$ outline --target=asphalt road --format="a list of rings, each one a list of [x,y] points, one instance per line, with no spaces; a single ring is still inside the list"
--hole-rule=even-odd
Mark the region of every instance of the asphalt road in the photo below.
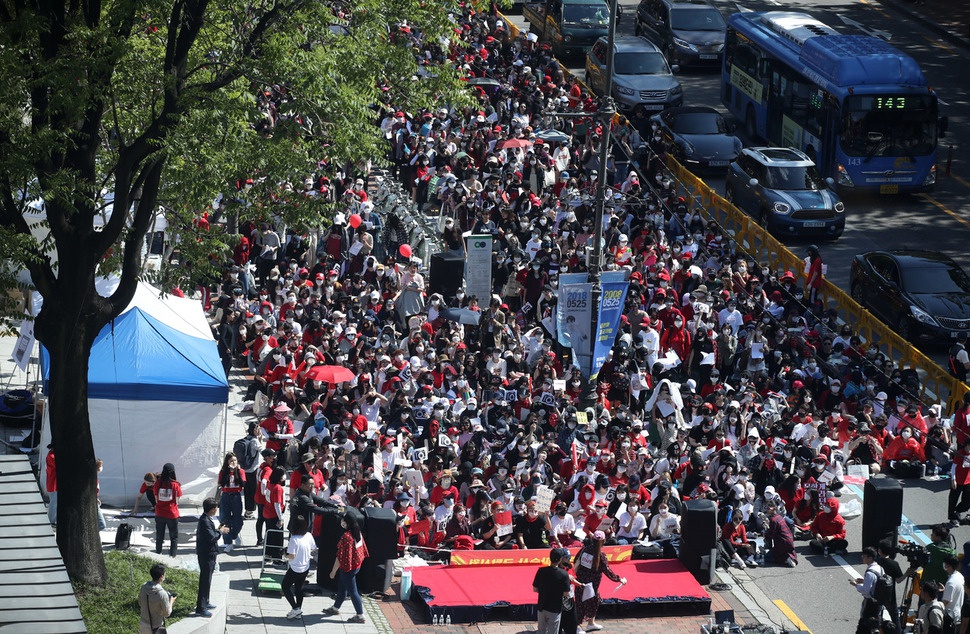
[[[861,29],[846,22],[844,18],[862,25],[864,29],[888,33],[891,43],[914,57],[941,98],[941,114],[950,117],[950,130],[940,147],[937,188],[933,193],[907,196],[854,196],[846,199],[848,219],[845,233],[839,240],[820,244],[830,279],[848,291],[849,265],[856,254],[877,249],[910,248],[931,248],[945,252],[970,271],[970,254],[963,248],[970,240],[970,162],[961,149],[970,146],[970,131],[965,126],[970,119],[968,76],[964,75],[970,52],[950,45],[877,0],[830,0],[824,3],[777,0],[749,0],[744,3],[712,0],[726,15],[740,10],[805,10],[842,33],[860,33]],[[775,601],[780,601],[815,634],[843,634],[854,631],[860,608],[860,596],[848,583],[850,567],[860,576],[863,569],[859,555],[862,517],[847,521],[850,553],[846,558],[807,555],[807,543],[799,542],[801,562],[797,569],[767,568],[745,571],[735,581],[736,592],[744,594],[746,588],[756,587],[769,601],[763,607],[777,618],[780,613]],[[916,536],[926,542],[931,525],[945,519],[947,481],[924,481],[904,484],[904,514],[923,531]],[[719,72],[683,71],[678,75],[684,88],[685,104],[711,106],[725,111],[719,100]],[[618,28],[619,34],[632,34],[637,2],[621,2],[625,15]],[[953,530],[959,550],[970,537],[970,526]],[[937,360],[945,360],[945,346],[921,345]],[[583,77],[582,60],[567,60],[567,64],[577,76]],[[798,253],[806,246],[805,242],[790,242],[788,246]],[[709,184],[723,192],[723,179],[708,179]],[[945,175],[946,163],[952,147],[950,176]],[[841,498],[843,504],[857,496],[849,493]],[[521,15],[509,17],[522,28]]]

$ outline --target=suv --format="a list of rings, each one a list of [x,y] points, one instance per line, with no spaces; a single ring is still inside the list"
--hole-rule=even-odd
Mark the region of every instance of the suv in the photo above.
[[[646,37],[659,46],[670,64],[720,66],[725,43],[726,23],[718,9],[705,0],[641,0],[636,12],[635,33]]]
[[[725,189],[725,198],[753,217],[770,232],[788,236],[810,234],[836,238],[843,233],[845,222],[844,204],[834,190],[834,180],[820,177],[812,160],[802,152],[790,148],[764,147],[743,149],[739,156],[729,167]]]
[[[634,118],[641,118],[648,115],[648,111],[658,111],[683,104],[683,92],[679,81],[674,78],[671,68],[662,54],[656,46],[642,37],[624,36],[615,38],[613,92],[619,111]],[[587,54],[585,81],[592,90],[601,95],[605,92],[606,73],[605,69],[608,51],[607,37],[598,39]]]

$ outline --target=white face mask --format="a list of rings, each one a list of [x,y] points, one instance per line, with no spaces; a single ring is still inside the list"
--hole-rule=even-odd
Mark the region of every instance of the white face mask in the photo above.
[[[448,488],[451,486],[452,482],[450,478],[444,478],[441,480],[441,484],[442,488]]]
[[[912,433],[908,430],[901,432],[901,435],[904,440],[908,440],[912,435]]]

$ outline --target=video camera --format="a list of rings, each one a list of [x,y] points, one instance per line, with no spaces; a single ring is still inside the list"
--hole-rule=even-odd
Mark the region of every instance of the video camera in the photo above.
[[[904,556],[911,567],[915,568],[928,564],[930,555],[928,550],[922,546],[916,543],[904,540],[900,540],[900,545],[898,548],[898,553]]]

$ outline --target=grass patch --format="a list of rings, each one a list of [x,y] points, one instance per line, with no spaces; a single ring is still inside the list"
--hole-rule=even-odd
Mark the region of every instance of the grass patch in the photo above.
[[[108,551],[104,554],[108,573],[108,584],[102,588],[93,587],[79,582],[73,582],[74,588],[82,615],[88,630],[100,634],[128,634],[139,631],[140,610],[137,599],[140,586],[150,579],[149,569],[155,562],[148,558],[139,556],[127,551]],[[198,573],[168,567],[163,585],[168,591],[178,594],[171,617],[167,621],[167,625],[188,616],[193,609],[198,587]]]

